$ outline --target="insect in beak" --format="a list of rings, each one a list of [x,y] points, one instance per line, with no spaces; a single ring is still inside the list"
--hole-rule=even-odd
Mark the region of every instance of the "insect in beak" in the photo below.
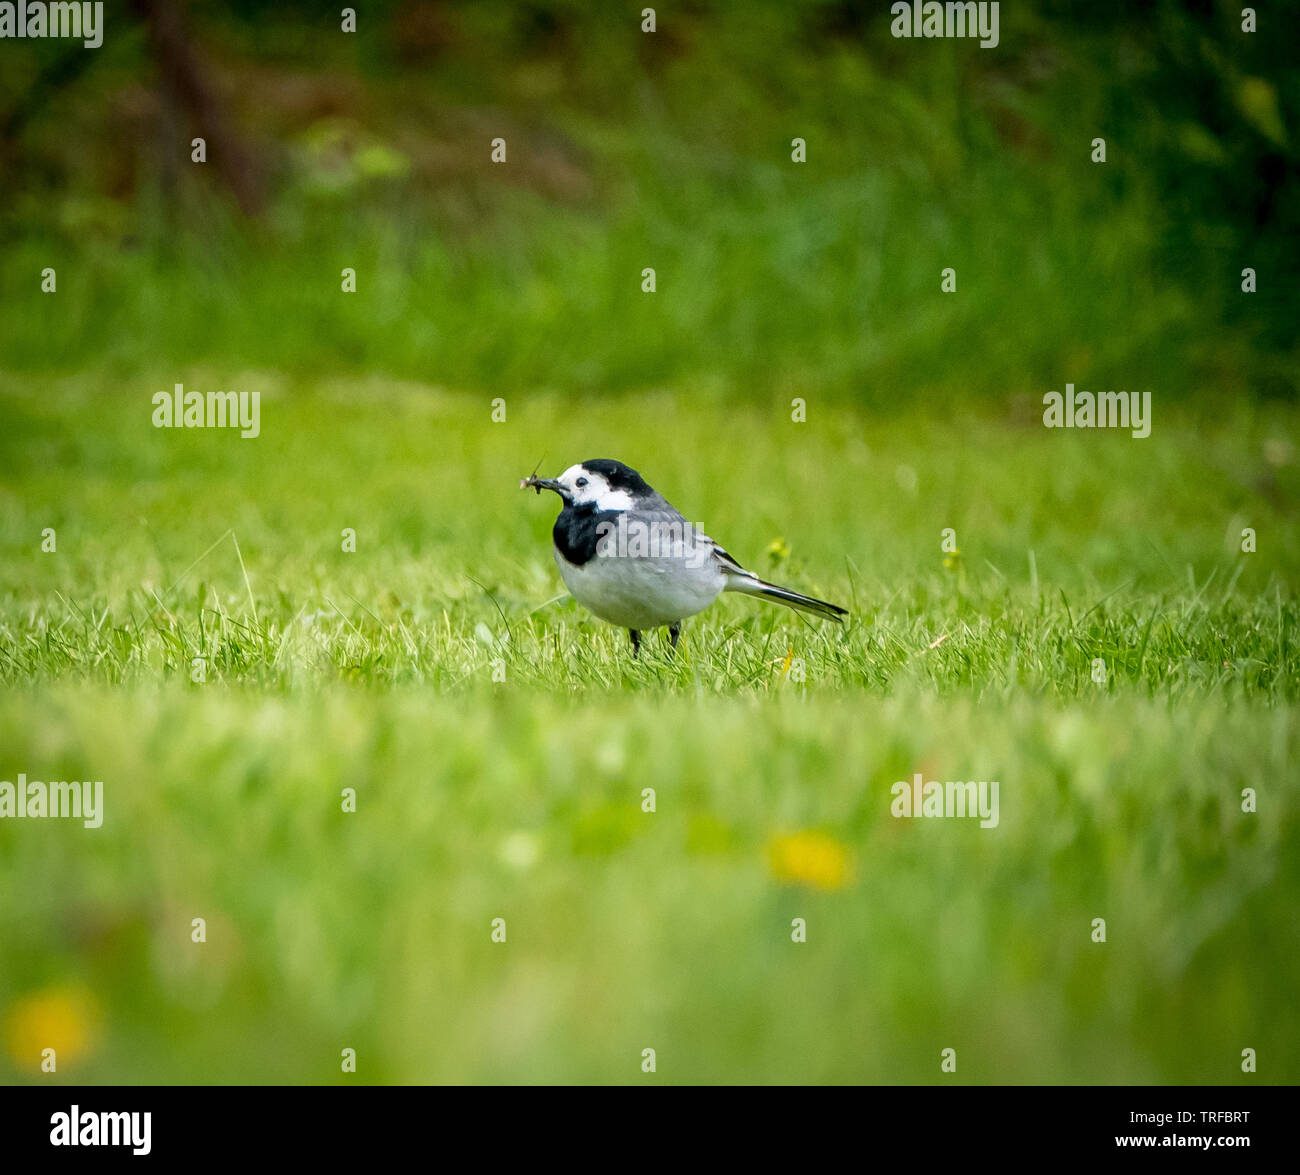
[[[556,489],[555,483],[547,479],[539,479],[536,475],[544,457],[536,465],[533,473],[526,478],[520,480],[520,489],[534,488],[539,497],[543,488],[547,488]]]

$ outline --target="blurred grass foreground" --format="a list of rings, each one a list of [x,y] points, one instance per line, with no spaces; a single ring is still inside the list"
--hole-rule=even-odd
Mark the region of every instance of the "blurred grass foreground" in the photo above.
[[[1300,75],[1279,12],[1261,6],[1254,34],[1229,3],[1002,5],[999,43],[892,38],[888,6],[822,1],[660,6],[650,33],[639,7],[421,0],[359,7],[355,33],[311,4],[138,2],[107,8],[103,44],[0,40],[0,813],[16,780],[103,781],[104,821],[0,818],[0,1079],[12,1082],[723,1082],[1292,1083],[1298,1080],[1297,514],[1295,276]],[[563,596],[548,548],[555,504],[518,492],[518,477],[597,456],[625,459],[751,568],[851,608],[842,628],[730,598],[687,624],[677,657],[653,633],[640,656]],[[1068,387],[1149,395],[1151,432],[1043,427],[1043,396]],[[915,780],[999,782],[996,822],[891,815],[895,786]],[[154,398],[175,389],[259,397],[257,429],[155,428]]]

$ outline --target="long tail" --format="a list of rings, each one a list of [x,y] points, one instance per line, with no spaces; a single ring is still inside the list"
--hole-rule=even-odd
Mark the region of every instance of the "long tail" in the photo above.
[[[775,601],[795,610],[809,613],[839,622],[847,614],[847,610],[832,604],[761,580],[751,574],[743,575],[729,575],[725,590],[743,593]]]

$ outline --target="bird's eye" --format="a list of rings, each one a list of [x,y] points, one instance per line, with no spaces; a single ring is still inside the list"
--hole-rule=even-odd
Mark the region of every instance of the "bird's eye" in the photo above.
[[[575,486],[578,488],[585,488],[588,484],[588,479],[584,477],[579,477],[575,482]]]

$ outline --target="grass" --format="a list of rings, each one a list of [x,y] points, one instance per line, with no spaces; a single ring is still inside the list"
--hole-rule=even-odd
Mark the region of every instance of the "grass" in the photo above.
[[[0,675],[15,684],[74,675],[116,686],[189,675],[197,657],[210,677],[288,690],[323,677],[466,690],[491,686],[494,666],[518,686],[774,689],[770,667],[796,648],[809,690],[922,688],[1044,694],[1065,699],[1124,689],[1177,699],[1190,690],[1271,701],[1294,700],[1296,681],[1288,636],[1296,617],[1288,584],[1298,547],[1284,510],[1297,476],[1284,455],[1289,418],[1281,411],[1213,423],[1184,412],[1163,423],[1157,442],[1043,430],[1033,408],[1013,425],[971,417],[936,425],[921,412],[884,419],[812,400],[812,422],[796,425],[780,403],[748,409],[662,394],[609,400],[596,418],[575,423],[563,398],[541,395],[507,400],[507,421],[493,424],[488,400],[426,388],[338,385],[317,394],[251,375],[239,382],[265,391],[261,439],[152,428],[149,381],[132,393],[89,395],[78,381],[23,395],[10,381],[23,489],[7,530],[9,608]],[[557,468],[585,456],[614,453],[637,465],[695,520],[758,571],[853,606],[847,630],[822,626],[732,598],[689,625],[683,657],[628,663],[625,635],[584,616],[565,596],[548,556],[552,503],[519,493],[516,480],[545,453]],[[725,434],[749,465],[721,463],[698,438]],[[1041,494],[1026,501],[1020,468],[1044,469]],[[641,421],[659,420],[663,435],[648,446]],[[1255,529],[1259,551],[1241,553],[1241,530]],[[56,553],[38,550],[44,528],[56,530]],[[1095,658],[1108,665],[1104,690],[1091,679]],[[1177,500],[1161,500],[1150,485],[1179,486]],[[344,528],[356,530],[356,552],[344,551]],[[1200,450],[1208,439],[1217,465],[1207,469]],[[199,373],[186,386],[213,386],[215,376]],[[959,552],[941,549],[948,528]]]
[[[1281,928],[1296,888],[1295,726],[1284,713],[1104,700],[1077,714],[1025,700],[993,707],[930,698],[775,700],[759,709],[735,700],[618,696],[588,703],[515,691],[475,706],[414,690],[387,694],[335,687],[302,699],[210,690],[201,700],[152,690],[144,696],[63,688],[5,705],[4,742],[67,772],[89,762],[105,777],[108,817],[99,832],[53,826],[7,834],[5,931],[7,991],[78,981],[94,991],[104,1032],[98,1051],[59,1070],[65,1081],[340,1081],[339,1050],[357,1048],[360,1081],[639,1081],[641,1049],[658,1050],[657,1081],[938,1081],[940,1049],[957,1047],[961,1080],[1025,1082],[1239,1082],[1241,1048],[1259,1049],[1262,1081],[1294,1081],[1293,951]],[[888,788],[916,770],[1002,780],[1001,824],[989,831],[966,821],[893,821]],[[852,877],[831,892],[776,881],[767,862],[774,837],[812,827],[845,847]],[[1262,814],[1242,816],[1238,791],[1258,786]],[[190,942],[191,918],[207,918],[208,942]],[[357,789],[357,813],[341,812],[341,788]],[[790,942],[794,917],[807,919],[808,943]],[[1107,918],[1107,944],[1089,941],[1096,916]],[[495,917],[507,919],[507,943],[489,941]],[[656,813],[642,813],[642,788],[657,789]]]
[[[259,42],[223,63],[233,113],[262,138],[276,190],[262,220],[247,224],[223,202],[213,170],[154,157],[150,132],[122,119],[142,69],[125,39],[93,76],[115,101],[88,102],[78,89],[51,102],[26,132],[43,165],[14,194],[0,292],[6,313],[4,370],[62,374],[70,357],[87,356],[112,380],[173,367],[281,371],[303,380],[374,373],[522,396],[546,388],[589,397],[707,381],[730,396],[815,394],[882,408],[930,389],[997,400],[1011,387],[1126,387],[1181,399],[1194,388],[1295,389],[1287,286],[1263,260],[1277,250],[1248,237],[1254,209],[1245,206],[1225,225],[1188,226],[1180,215],[1197,193],[1236,191],[1246,164],[1216,172],[1167,155],[1194,126],[1152,93],[1150,49],[1132,82],[1143,98],[1115,94],[1096,62],[1116,53],[1109,30],[1044,30],[1031,12],[1003,53],[971,53],[949,41],[928,45],[920,58],[889,36],[884,23],[824,42],[809,30],[835,6],[769,5],[680,17],[660,40],[629,34],[623,14],[566,19],[600,41],[584,53],[514,52],[503,31],[465,5],[463,41],[434,69],[383,61],[341,99],[340,73],[356,67],[351,38],[306,33],[302,16],[258,23]],[[1219,47],[1237,70],[1264,68],[1235,37]],[[1242,256],[1263,267],[1259,293],[1240,294]],[[1107,164],[1092,164],[1090,142],[1103,131],[1113,140]],[[1284,324],[1276,356],[1259,345],[1269,323]],[[488,144],[499,135],[510,145],[506,164],[491,164]],[[37,295],[45,268],[57,271],[57,294]],[[356,269],[356,293],[340,292],[343,268]],[[807,162],[791,162],[793,138],[807,141]],[[957,293],[940,294],[945,269],[956,270]],[[656,294],[641,292],[644,268],[656,269]],[[260,57],[284,53],[279,70]]]
[[[1238,12],[1004,11],[1003,48],[894,41],[886,24],[839,3],[685,6],[647,37],[624,12],[477,2],[375,10],[354,36],[295,6],[192,18],[232,118],[267,167],[268,206],[254,223],[233,213],[214,167],[187,164],[188,131],[155,95],[143,33],[123,22],[81,76],[36,104],[6,155],[0,286],[0,778],[103,779],[105,822],[0,821],[0,1080],[57,1082],[790,1081],[937,1082],[941,1049],[956,1048],[958,1082],[1297,1082],[1300,1072],[1293,920],[1300,889],[1297,777],[1297,416],[1293,294],[1276,270],[1290,226],[1296,86],[1279,37],[1241,35]],[[598,455],[624,459],[756,572],[851,608],[843,627],[734,598],[687,622],[677,656],[653,633],[641,655],[565,598],[548,549],[555,503],[519,492],[518,477]],[[1043,429],[1041,394],[1064,386],[1152,393],[1153,435]],[[261,436],[152,428],[151,396],[175,385],[261,394]],[[915,776],[999,781],[998,824],[892,817],[892,786]],[[59,46],[16,49],[0,87],[0,110],[17,109]]]
[[[150,397],[171,375],[116,389],[7,377],[0,619],[4,776],[104,779],[105,826],[0,823],[0,1002],[10,1009],[6,1078],[32,1080],[30,1019],[69,1039],[58,1081],[938,1081],[940,1049],[957,1048],[959,1080],[1019,1082],[1295,1081],[1294,954],[1282,930],[1300,890],[1294,706],[1297,692],[1290,409],[1169,410],[1150,439],[1043,430],[1036,414],[875,414],[813,399],[804,425],[779,402],[740,406],[689,390],[610,398],[597,419],[551,393],[508,398],[506,423],[492,424],[490,398],[417,385],[340,380],[311,388],[252,371],[234,382],[263,392],[260,438],[152,429]],[[841,628],[730,598],[687,624],[678,658],[656,637],[634,662],[624,635],[565,602],[548,550],[554,505],[516,488],[543,452],[547,470],[593,454],[623,456],[752,567],[853,608]],[[891,818],[891,785],[914,775],[1000,781],[1000,824]],[[1260,1050],[1259,1078],[1240,1072],[1245,1047]],[[355,1079],[338,1068],[345,1047],[359,1050]],[[190,942],[192,918],[207,919],[207,943]],[[57,553],[40,553],[43,527],[56,528]],[[808,942],[791,942],[791,919],[807,919]],[[1259,536],[1254,555],[1239,550],[1243,526]],[[214,387],[217,376],[195,370],[186,386]],[[941,550],[943,528],[955,530],[959,556]],[[357,529],[356,553],[341,551],[342,528]],[[1256,789],[1258,812],[1242,812],[1242,788]],[[641,1049],[653,1047],[658,1071],[642,1074]]]

